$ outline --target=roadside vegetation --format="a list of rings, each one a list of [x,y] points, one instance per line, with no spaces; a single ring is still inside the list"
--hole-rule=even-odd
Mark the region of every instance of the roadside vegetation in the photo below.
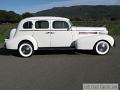
[[[9,35],[11,29],[16,27],[17,24],[13,24],[7,23],[5,24],[0,24],[0,43],[3,43],[5,41],[3,40],[9,37]]]

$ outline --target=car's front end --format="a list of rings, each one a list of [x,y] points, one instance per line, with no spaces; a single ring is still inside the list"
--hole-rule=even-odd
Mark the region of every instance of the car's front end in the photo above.
[[[76,49],[81,50],[81,49],[84,50],[93,50],[98,54],[103,55],[108,53],[111,46],[112,48],[114,45],[114,38],[109,35],[108,36],[108,31],[106,27],[74,27],[71,29],[76,30],[78,38],[76,41]]]

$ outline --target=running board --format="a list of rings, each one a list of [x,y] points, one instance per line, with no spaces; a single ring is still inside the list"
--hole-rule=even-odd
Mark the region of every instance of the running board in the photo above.
[[[53,48],[49,47],[39,47],[38,50],[77,50],[75,48],[65,47],[51,47]]]

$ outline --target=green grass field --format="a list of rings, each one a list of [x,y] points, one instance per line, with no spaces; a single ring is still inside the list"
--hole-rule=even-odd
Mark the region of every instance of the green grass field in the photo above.
[[[9,35],[11,29],[16,27],[16,24],[1,24],[0,27],[0,43],[3,43],[5,38],[7,38]]]
[[[110,36],[111,35],[117,36],[120,35],[120,21],[111,21],[113,22],[109,21],[73,21],[73,25],[76,26],[94,26],[92,27],[99,26],[97,27],[102,26],[106,26],[108,28]],[[9,35],[10,31],[12,28],[16,28],[17,24],[11,24],[7,23],[9,24],[0,24],[0,43],[3,43],[5,38],[7,38]]]

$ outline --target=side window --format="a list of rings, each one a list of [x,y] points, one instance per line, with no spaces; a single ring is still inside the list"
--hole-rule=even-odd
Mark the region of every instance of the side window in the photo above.
[[[26,29],[32,29],[32,25],[33,25],[31,21],[27,21],[29,22],[25,22],[23,25],[23,28]]]
[[[36,29],[48,29],[49,27],[49,22],[47,21],[36,21],[35,26]]]
[[[68,23],[64,21],[54,21],[53,24],[53,28],[56,29],[65,29],[69,27]]]

